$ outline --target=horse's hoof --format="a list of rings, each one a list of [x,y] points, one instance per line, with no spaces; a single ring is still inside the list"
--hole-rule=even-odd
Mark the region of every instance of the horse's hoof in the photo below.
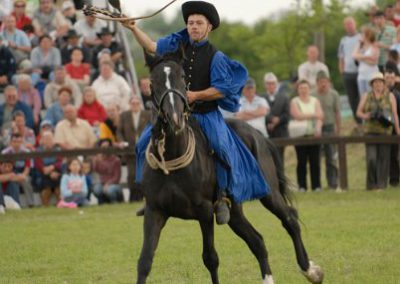
[[[311,260],[309,263],[310,265],[307,271],[302,271],[303,275],[307,278],[308,281],[314,284],[319,284],[323,283],[324,274],[320,266],[316,265]]]

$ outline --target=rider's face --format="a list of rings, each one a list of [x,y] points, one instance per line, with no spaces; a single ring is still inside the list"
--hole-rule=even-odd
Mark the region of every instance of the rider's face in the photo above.
[[[190,37],[193,41],[198,42],[202,41],[208,37],[208,33],[211,31],[212,27],[208,20],[205,16],[198,14],[194,14],[189,16],[187,23],[187,29]]]

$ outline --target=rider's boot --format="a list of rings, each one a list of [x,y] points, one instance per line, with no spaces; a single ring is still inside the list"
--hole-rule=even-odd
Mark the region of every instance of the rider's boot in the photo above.
[[[228,223],[230,219],[230,212],[231,202],[228,197],[227,199],[226,193],[224,190],[220,190],[217,201],[215,203],[215,207],[216,221],[218,225],[222,225]]]

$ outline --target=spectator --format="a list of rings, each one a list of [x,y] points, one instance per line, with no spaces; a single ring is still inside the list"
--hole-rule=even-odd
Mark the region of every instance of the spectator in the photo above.
[[[33,194],[33,189],[31,183],[30,174],[31,162],[30,158],[25,160],[20,160],[15,162],[14,167],[14,172],[16,175],[15,179],[14,179],[23,190],[25,194],[27,203],[29,207],[33,207],[34,203]],[[23,146],[23,137],[18,133],[12,133],[11,139],[10,146],[3,150],[1,154],[8,154],[27,153],[30,151]]]
[[[60,199],[60,183],[62,163],[62,157],[47,157],[45,158],[39,158],[35,159],[35,168],[40,172],[41,186],[41,200],[43,206],[48,207],[50,203],[51,196],[54,194],[56,198],[58,203]],[[44,151],[56,151],[60,149],[54,144],[54,137],[52,131],[47,131],[42,133],[40,145],[37,152]]]
[[[118,105],[111,103],[106,106],[106,111],[107,117],[104,122],[100,124],[100,139],[109,139],[114,143],[118,142],[117,141],[117,130],[120,124],[120,109]]]
[[[370,82],[372,90],[366,96],[362,97],[358,109],[357,114],[361,119],[365,120],[365,134],[378,136],[383,135],[391,135],[394,129],[397,135],[400,135],[399,123],[397,115],[397,106],[396,99],[393,94],[388,91],[385,86],[385,80],[382,73],[377,73],[372,78]],[[374,143],[376,144],[366,144],[367,170],[367,190],[380,190],[386,188],[389,176],[390,158],[390,150],[391,146],[387,144]],[[393,116],[393,120],[389,119]]]
[[[119,64],[122,57],[122,47],[115,41],[113,41],[113,37],[114,33],[110,31],[107,27],[101,28],[101,32],[96,35],[100,38],[101,42],[99,45],[97,45],[92,54],[96,54],[100,53],[103,49],[109,49],[111,54],[111,58],[114,65],[118,65]],[[92,66],[97,69],[99,67],[98,62],[96,57],[95,59],[95,55],[92,60]]]
[[[245,121],[254,128],[261,132],[265,137],[269,137],[268,136],[265,123],[265,118],[269,111],[269,106],[266,100],[256,94],[256,85],[254,79],[249,78],[246,83],[243,89],[243,95],[240,99],[240,110],[234,115],[237,119]]]
[[[61,55],[59,49],[53,46],[53,42],[50,36],[44,35],[39,38],[39,46],[35,47],[31,52],[30,59],[32,63],[32,67],[34,68],[34,72],[40,74],[41,78],[45,80],[48,80],[51,72],[53,71],[55,67],[61,65]],[[47,1],[49,0],[42,0]]]
[[[53,128],[52,124],[50,120],[43,120],[40,124],[39,132],[37,136],[36,137],[36,146],[40,146],[41,142],[41,138],[44,132],[52,132],[53,134]]]
[[[88,205],[87,195],[88,191],[86,181],[84,176],[81,172],[82,167],[81,162],[76,158],[72,158],[68,163],[68,168],[67,173],[62,175],[61,183],[60,187],[61,191],[61,199],[56,206],[59,208],[75,208],[78,206],[84,206]]]
[[[85,16],[85,18],[84,19],[80,19],[74,24],[74,28],[79,34],[83,36],[83,44],[87,47],[91,49],[101,44],[101,40],[97,37],[97,34],[106,26],[105,22],[97,19],[92,16]]]
[[[75,82],[80,88],[82,90],[90,84],[90,65],[86,63],[82,63],[83,55],[82,50],[79,48],[74,48],[71,52],[71,61],[67,64],[65,65],[65,69],[67,73],[67,77]]]
[[[84,120],[77,118],[77,112],[76,107],[72,105],[67,105],[64,109],[65,119],[64,119],[58,123],[55,129],[55,142],[60,145],[61,148],[65,149],[88,148],[92,148],[96,141],[96,137],[89,123]]]
[[[105,110],[103,106],[97,101],[96,97],[96,93],[94,89],[90,87],[86,87],[84,90],[84,98],[83,102],[78,111],[78,117],[89,122],[91,126],[99,127],[100,123],[101,123],[106,119],[107,115]]]
[[[43,35],[48,34],[54,39],[64,36],[70,27],[69,23],[61,13],[54,5],[54,2],[51,0],[39,0],[39,8],[34,12],[33,17],[33,21],[32,23],[34,27],[35,33],[38,37],[42,37]]]
[[[54,76],[54,80],[48,83],[45,89],[44,94],[44,103],[46,108],[49,108],[58,98],[59,90],[64,87],[68,87],[71,91],[71,102],[76,106],[80,106],[82,102],[82,95],[78,86],[74,81],[67,76],[65,68],[63,66],[59,66],[55,69]]]
[[[10,85],[5,88],[4,92],[5,96],[5,103],[0,106],[0,125],[2,133],[11,127],[13,117],[13,113],[19,110],[23,112],[25,116],[26,121],[26,125],[30,128],[34,129],[34,120],[32,111],[30,107],[26,104],[18,100],[18,94],[17,90],[14,86]]]
[[[339,66],[339,70],[342,75],[343,80],[346,93],[348,97],[349,103],[357,126],[355,131],[360,132],[362,127],[361,125],[362,121],[357,117],[356,113],[360,98],[357,81],[358,73],[358,68],[353,57],[353,52],[359,44],[361,39],[361,34],[357,32],[357,28],[356,21],[351,17],[346,17],[344,20],[344,28],[347,34],[341,39],[338,50]]]
[[[30,151],[34,151],[35,149],[35,144],[36,140],[34,132],[32,129],[26,126],[26,122],[24,113],[21,111],[15,111],[13,114],[13,120],[11,128],[8,131],[8,135],[6,135],[5,139],[7,147],[11,139],[13,133],[18,133],[22,136],[23,140],[23,146],[30,150]]]
[[[119,183],[121,176],[121,162],[119,158],[115,155],[98,154],[93,160],[93,170],[98,173],[100,178],[100,182],[94,185],[94,194],[98,199],[100,204],[107,200],[114,203],[121,199],[122,193],[122,189]],[[107,148],[112,146],[112,141],[109,139],[102,139],[98,141],[98,146],[102,148]]]
[[[400,53],[400,27],[397,27],[396,32],[396,40],[394,44],[390,47],[390,50],[396,50],[399,55]],[[399,66],[399,63],[398,64]]]
[[[395,10],[394,5],[390,4],[385,6],[384,15],[386,20],[388,24],[394,26],[394,16]]]
[[[19,177],[13,172],[13,168],[14,164],[12,161],[6,161],[0,161],[0,214],[5,214],[5,203],[4,196],[6,195],[11,197],[15,202],[20,203],[19,196],[19,186],[17,181]]]
[[[262,96],[267,100],[269,107],[270,105],[270,110],[265,119],[265,124],[266,124],[269,137],[274,138],[283,138],[288,137],[288,123],[290,115],[289,99],[283,87],[279,83],[277,78],[274,73],[266,73],[264,77],[265,91],[267,92]],[[284,162],[284,147],[278,147],[280,155],[281,161]]]
[[[3,17],[10,14],[12,10],[12,0],[1,0],[0,3],[0,22],[1,22]]]
[[[317,74],[317,89],[311,94],[318,99],[321,105],[324,117],[322,128],[322,136],[327,136],[340,135],[341,122],[340,109],[340,98],[338,92],[332,88],[329,77],[322,71]],[[330,189],[338,189],[338,165],[336,145],[330,144],[326,144],[322,146],[325,155],[326,175],[327,182]]]
[[[136,96],[131,96],[130,103],[131,109],[120,114],[120,123],[117,132],[118,142],[125,142],[129,143],[129,146],[134,147],[145,127],[150,121],[151,117],[151,113],[148,111],[142,111],[140,99]],[[128,184],[130,191],[130,197],[131,201],[137,201],[142,199],[142,194],[140,189],[135,182],[136,167],[135,156],[126,156],[126,162],[128,169]]]
[[[310,84],[311,88],[314,89],[316,85],[316,76],[319,71],[323,71],[327,73],[329,76],[329,71],[327,66],[323,63],[319,61],[318,62],[319,54],[319,50],[317,46],[313,45],[312,45],[308,47],[307,52],[307,61],[300,65],[298,69],[298,74],[299,80],[307,80]]]
[[[113,71],[113,67],[114,67],[112,62],[103,62],[100,68],[100,76],[93,82],[92,86],[97,94],[97,98],[102,105],[106,105],[112,102],[116,103],[120,106],[122,110],[126,110],[129,105],[129,99],[131,91],[129,86],[125,79],[121,76],[117,74]]]
[[[16,73],[16,61],[10,49],[4,45],[3,35],[0,35],[0,93],[3,92],[5,87],[11,83],[12,78]]]
[[[37,128],[39,125],[40,119],[40,115],[42,104],[39,92],[32,85],[32,80],[30,76],[25,74],[20,74],[22,75],[18,75],[17,79],[18,89],[18,100],[28,105],[33,111],[33,112],[34,123]]]
[[[378,11],[375,15],[374,21],[377,32],[376,34],[377,44],[376,44],[380,49],[379,57],[378,62],[379,71],[383,73],[385,66],[388,56],[388,52],[391,46],[395,43],[396,37],[396,29],[391,25],[386,22],[385,16],[382,11]]]
[[[396,1],[396,3],[394,9],[393,24],[394,22],[395,27],[398,27],[400,24],[400,1]]]
[[[88,189],[87,199],[90,200],[90,196],[93,192],[93,186],[94,182],[98,183],[97,182],[99,179],[98,175],[92,171],[92,163],[91,158],[87,158],[83,160],[82,165],[82,173],[85,177],[86,184]]]
[[[12,52],[17,63],[18,64],[24,60],[29,59],[29,55],[32,49],[30,41],[26,33],[21,30],[17,29],[16,24],[16,20],[14,16],[10,15],[3,18],[4,28],[2,33],[3,39],[7,42],[11,52]]]
[[[392,144],[390,152],[390,162],[389,179],[390,185],[396,187],[399,185],[400,179],[399,177],[400,173],[399,150],[399,144]],[[387,68],[385,74],[385,79],[386,85],[388,89],[394,96],[396,100],[397,106],[397,116],[400,121],[400,92],[396,84],[396,75],[394,71]],[[394,128],[391,135],[397,135]]]
[[[388,60],[385,65],[385,70],[390,70],[395,72],[396,76],[400,76],[400,73],[398,68],[399,56],[398,52],[395,50],[390,50],[388,53]]]
[[[58,90],[58,101],[56,101],[47,109],[45,117],[46,120],[50,121],[51,124],[54,128],[58,123],[58,122],[64,119],[64,108],[71,103],[72,92],[70,88],[68,87],[63,87]]]
[[[151,110],[153,106],[153,104],[151,96],[151,82],[149,77],[144,77],[139,80],[139,87],[141,95],[142,101],[143,99],[143,104],[146,110]]]
[[[20,30],[24,30],[28,27],[32,25],[32,20],[26,13],[26,0],[14,0],[14,10],[12,13],[16,20],[16,28]]]
[[[360,98],[370,91],[370,87],[369,82],[375,73],[379,71],[378,65],[379,51],[378,47],[375,44],[375,33],[371,28],[365,27],[362,32],[362,36],[361,40],[359,44],[356,48],[353,53],[353,57],[358,63],[358,75],[357,79],[358,87]]]
[[[311,85],[305,80],[299,80],[297,87],[298,96],[292,99],[290,106],[290,112],[293,119],[303,121],[307,121],[307,127],[305,136],[314,137],[321,137],[321,132],[322,122],[324,117],[321,106],[318,100],[310,95]],[[308,145],[306,146],[295,146],[297,161],[297,166],[296,170],[297,174],[297,180],[300,192],[305,192],[307,189],[307,163],[310,163],[311,181],[311,186],[313,191],[321,191],[320,170],[320,145]]]
[[[74,2],[67,0],[62,3],[62,7],[61,8],[63,16],[70,22],[70,26],[74,25],[77,22],[78,18],[75,7]]]
[[[72,51],[78,48],[81,50],[83,57],[81,58],[81,62],[90,63],[91,57],[90,50],[86,47],[81,44],[80,43],[80,36],[74,29],[68,31],[68,34],[64,37],[67,41],[67,43],[65,47],[61,50],[62,64],[65,65],[71,62],[71,59]]]

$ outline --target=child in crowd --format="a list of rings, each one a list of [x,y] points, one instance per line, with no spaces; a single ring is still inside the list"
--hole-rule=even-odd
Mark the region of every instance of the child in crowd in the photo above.
[[[88,190],[87,199],[90,200],[90,195],[93,191],[93,179],[95,178],[92,171],[92,162],[90,158],[85,158],[83,162],[82,163],[82,173],[85,177],[86,182]]]
[[[0,164],[0,214],[5,214],[5,203],[4,196],[7,195],[11,197],[15,202],[19,204],[19,187],[17,180],[17,175],[13,171],[14,163],[11,161],[2,161]],[[17,206],[19,209],[19,205]]]
[[[75,208],[78,206],[84,206],[88,205],[87,195],[88,191],[85,176],[81,172],[82,167],[81,163],[78,158],[73,158],[68,162],[67,167],[67,173],[62,176],[60,188],[61,190],[61,199],[57,206],[59,208]]]

